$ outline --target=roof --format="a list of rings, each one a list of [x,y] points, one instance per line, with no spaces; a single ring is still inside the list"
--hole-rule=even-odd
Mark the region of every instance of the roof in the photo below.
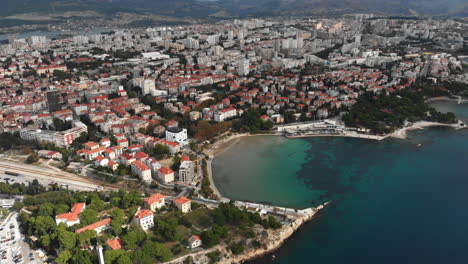
[[[160,167],[162,168],[158,169],[159,172],[165,175],[170,174],[175,172],[171,169],[167,167]]]
[[[120,238],[116,238],[114,239],[110,239],[106,241],[106,244],[114,250],[118,250],[122,248],[122,240]]]
[[[132,164],[133,165],[139,169],[141,171],[145,171],[150,170],[150,168],[142,162],[139,160],[135,160],[137,161],[133,161]]]
[[[160,202],[163,198],[164,200],[164,195],[163,195],[159,193],[155,193],[157,194],[153,194],[149,197],[144,200],[144,202],[145,202],[149,205],[151,205],[155,203],[156,202]]]
[[[87,230],[95,230],[100,227],[107,225],[111,222],[111,218],[108,218],[101,220],[97,222],[84,227],[77,230],[76,229],[76,233],[81,233]]]
[[[68,212],[70,213],[65,213],[57,215],[56,218],[57,219],[66,219],[68,221],[77,221],[79,218],[78,214],[72,213]]]
[[[140,219],[150,216],[151,216],[154,214],[150,211],[152,210],[144,209],[140,211],[135,215],[135,218]]]
[[[192,235],[189,239],[190,240],[201,240],[201,238],[200,237],[196,235]]]
[[[85,206],[85,203],[76,203],[72,206],[71,211],[72,212],[78,214],[82,211]]]
[[[192,201],[184,196],[181,196],[175,199],[174,200],[175,203],[181,204],[185,204],[189,202],[190,202]]]

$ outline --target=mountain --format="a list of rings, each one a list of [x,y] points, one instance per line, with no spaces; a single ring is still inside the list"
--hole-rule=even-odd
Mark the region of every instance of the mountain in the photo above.
[[[201,18],[209,16],[214,17],[237,17],[271,15],[301,15],[327,13],[376,12],[392,15],[451,15],[468,16],[468,2],[464,0],[347,0],[226,0],[0,0],[0,16],[32,12],[51,13],[58,13],[68,11],[96,11],[106,14],[111,14],[117,12],[145,12],[180,17],[188,17]]]

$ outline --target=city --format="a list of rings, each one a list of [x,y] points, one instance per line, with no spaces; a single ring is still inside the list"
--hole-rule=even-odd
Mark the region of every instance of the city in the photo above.
[[[227,149],[228,142],[247,135],[271,135],[290,138],[319,137],[347,137],[382,140],[389,137],[406,138],[406,131],[431,126],[465,127],[465,123],[452,113],[442,113],[431,107],[430,101],[447,101],[463,103],[468,94],[468,19],[396,18],[365,14],[352,14],[335,18],[277,17],[223,20],[211,23],[149,27],[108,28],[104,31],[52,37],[37,34],[23,39],[16,34],[9,34],[7,43],[0,45],[0,170],[0,193],[10,195],[11,202],[2,206],[6,211],[1,220],[1,263],[241,263],[274,251],[303,224],[328,205],[329,201],[301,210],[261,202],[237,201],[222,196],[215,183],[211,163],[217,154]]]

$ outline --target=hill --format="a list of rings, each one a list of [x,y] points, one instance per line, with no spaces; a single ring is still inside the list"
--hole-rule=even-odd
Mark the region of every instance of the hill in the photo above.
[[[259,0],[255,1],[247,0],[0,0],[0,16],[5,16],[15,14],[35,12],[48,13],[57,13],[69,11],[97,11],[104,14],[111,14],[117,12],[150,12],[156,14],[184,17],[202,18],[216,13],[231,17],[259,16],[266,15],[302,15],[326,13],[333,13],[337,14],[359,12],[377,12],[392,15],[449,15],[468,16],[468,3],[464,0],[335,0]]]

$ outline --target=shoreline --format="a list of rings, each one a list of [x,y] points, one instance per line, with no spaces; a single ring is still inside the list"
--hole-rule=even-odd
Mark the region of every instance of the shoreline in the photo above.
[[[278,230],[268,231],[268,242],[263,248],[255,249],[249,249],[248,251],[236,256],[229,252],[226,247],[218,247],[224,257],[217,263],[227,264],[236,263],[242,263],[253,260],[272,253],[281,247],[291,236],[297,232],[299,228],[309,221],[320,211],[331,202],[328,202],[315,208],[309,208],[302,210],[298,210],[298,212],[308,212],[304,214],[296,214],[293,220],[289,226],[284,225]],[[398,129],[391,133],[381,136],[360,134],[351,132],[335,135],[331,134],[319,135],[308,135],[292,137],[284,137],[289,138],[324,137],[347,137],[376,140],[380,141],[389,138],[407,139],[407,135],[408,131],[433,127],[450,127],[456,130],[468,127],[462,121],[458,120],[456,124],[448,124],[435,122],[419,121],[414,123],[409,126]],[[212,162],[216,155],[227,150],[236,144],[242,137],[265,136],[284,136],[281,134],[252,134],[245,133],[241,134],[233,134],[228,137],[215,142],[205,153],[208,157],[207,162],[208,176],[211,188],[222,203],[231,200],[223,196],[217,188],[213,177]],[[271,235],[275,238],[270,239]],[[197,255],[201,254],[202,252],[197,253]]]
[[[433,127],[450,127],[456,130],[463,129],[468,127],[465,123],[458,119],[458,122],[454,124],[448,124],[436,122],[424,121],[417,121],[409,126],[398,129],[388,134],[382,136],[376,135],[361,134],[353,132],[348,132],[341,134],[314,134],[306,135],[288,136],[281,134],[248,134],[250,133],[234,134],[221,140],[215,142],[205,153],[208,157],[207,162],[208,176],[211,188],[220,201],[228,201],[231,200],[223,196],[217,187],[213,178],[212,162],[215,157],[222,152],[226,151],[236,144],[241,138],[245,137],[268,136],[282,136],[289,139],[300,138],[325,137],[336,137],[353,138],[368,139],[380,141],[388,138],[407,139],[408,132],[413,130],[422,129]]]
[[[218,250],[221,257],[217,263],[224,264],[235,264],[243,263],[254,260],[272,253],[280,248],[285,243],[305,224],[310,221],[329,204],[332,202],[330,201],[313,208],[307,208],[303,210],[298,210],[294,216],[289,215],[290,222],[289,224],[285,224],[280,228],[276,230],[268,230],[261,235],[267,237],[261,239],[264,243],[263,247],[257,248],[258,249],[248,247],[242,254],[236,255],[232,254],[228,248],[230,247],[224,244],[215,246],[215,247],[179,257],[164,263],[171,264],[182,264],[186,258],[189,256],[198,261],[195,263],[208,263],[210,262],[206,255],[208,253]]]

